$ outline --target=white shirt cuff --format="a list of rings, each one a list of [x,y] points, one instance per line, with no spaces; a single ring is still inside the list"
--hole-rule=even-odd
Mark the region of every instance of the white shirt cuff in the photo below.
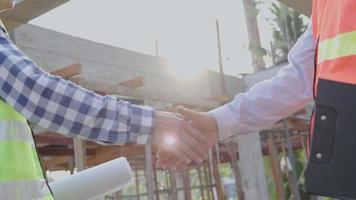
[[[212,114],[216,121],[218,126],[219,136],[219,140],[222,141],[228,140],[237,135],[236,122],[236,117],[231,110],[231,109],[228,108],[228,104],[223,106],[222,106],[208,112],[211,114]]]

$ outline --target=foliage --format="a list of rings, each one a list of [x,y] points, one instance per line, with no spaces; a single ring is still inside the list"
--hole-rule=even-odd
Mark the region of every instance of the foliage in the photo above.
[[[277,62],[286,60],[289,49],[295,44],[298,38],[302,35],[305,30],[307,26],[305,23],[306,20],[304,16],[298,12],[281,4],[277,2],[273,2],[275,3],[271,3],[270,10],[272,17],[267,19],[269,22],[273,31],[273,40],[272,44],[275,50],[275,54]]]
[[[295,169],[299,180],[298,182],[300,195],[302,200],[310,200],[310,196],[305,192],[304,181],[304,172],[306,165],[306,158],[305,153],[302,149],[294,152],[295,164]],[[266,155],[264,158],[264,162],[265,168],[268,187],[269,199],[277,199],[276,189],[275,184],[275,182],[273,178],[271,165],[268,157]],[[288,175],[287,173],[283,173],[283,185],[286,197],[286,199],[289,199],[291,195],[291,191],[289,187],[288,180]],[[279,156],[280,159],[284,156],[283,153],[280,153]]]
[[[271,3],[270,10],[272,17],[266,20],[270,22],[273,32],[273,40],[272,44],[275,49],[277,60],[286,60],[287,55],[290,48],[304,32],[306,28],[306,24],[304,23],[305,19],[304,19],[303,15],[298,12],[279,3]]]

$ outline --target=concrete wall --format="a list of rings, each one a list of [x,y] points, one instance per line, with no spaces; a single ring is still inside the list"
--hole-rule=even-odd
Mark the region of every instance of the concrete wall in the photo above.
[[[144,54],[124,49],[98,43],[35,26],[26,24],[21,26],[15,30],[13,34],[14,40],[18,47],[24,51],[27,55],[46,71],[51,71],[59,69],[74,63],[82,63],[82,77],[89,80],[98,80],[105,83],[114,84],[140,76],[145,76],[145,84],[141,89],[151,89],[170,95],[179,94],[184,96],[195,97],[202,99],[207,99],[218,94],[221,94],[219,77],[218,73],[212,72],[206,72],[199,77],[193,80],[182,80],[175,77],[171,74],[165,61],[154,56]],[[226,76],[226,83],[229,93],[233,95],[239,92],[243,91],[243,81],[234,76]]]

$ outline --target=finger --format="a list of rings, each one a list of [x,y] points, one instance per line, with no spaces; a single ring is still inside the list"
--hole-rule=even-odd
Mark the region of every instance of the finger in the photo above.
[[[191,146],[184,142],[180,142],[178,143],[177,144],[177,150],[181,152],[181,154],[185,155],[187,158],[197,163],[201,163],[203,161],[203,157],[199,156],[192,148]],[[185,163],[188,164],[190,163]]]
[[[160,164],[166,168],[173,168],[179,161],[179,159],[173,156],[167,152],[164,152],[166,153],[162,153],[165,155],[160,157]]]
[[[163,168],[162,162],[161,159],[157,159],[156,163],[155,164],[156,168]]]
[[[170,155],[174,157],[178,160],[182,160],[183,161],[187,164],[189,164],[191,161],[190,157],[186,155],[186,152],[190,152],[189,151],[185,150],[183,146],[182,148],[182,145],[177,144],[174,149],[170,149],[169,152]],[[181,141],[180,143],[182,144]]]
[[[179,123],[175,123],[178,121],[183,121],[182,117],[181,115],[177,113],[159,112],[157,115],[157,121],[160,122],[156,124],[159,126],[163,126],[166,125],[171,126],[175,126],[175,125],[179,126]]]
[[[174,168],[175,170],[179,170],[179,171],[185,168],[186,166],[184,163],[184,162],[179,161]]]
[[[209,147],[207,143],[204,141],[206,141],[206,137],[204,138],[202,133],[197,130],[186,123],[183,126],[185,131],[182,134],[181,132],[181,136],[184,138],[184,142],[186,142],[200,157],[206,159],[207,157],[207,153],[209,149]],[[195,137],[195,139],[193,135],[197,135]]]
[[[198,125],[202,122],[203,118],[202,120],[202,114],[198,112],[188,109],[182,106],[178,106],[177,109],[178,113],[185,117],[185,118],[190,120],[194,122],[193,123]]]
[[[165,169],[175,169],[176,166],[179,161],[180,160],[174,159],[170,159],[166,161],[165,161],[163,165],[164,165]]]
[[[175,164],[177,161],[178,163],[178,159],[173,156],[172,153],[167,152],[169,151],[164,150],[160,150],[158,153],[157,157],[159,162],[159,166],[163,168],[166,168],[167,166],[171,166]]]
[[[162,154],[162,149],[161,148],[157,150],[156,154],[156,158],[159,158],[163,155],[165,154]]]
[[[205,148],[207,151],[210,147],[207,143],[203,142],[207,140],[207,133],[204,133],[200,131],[194,127],[189,123],[185,121],[184,123],[183,121],[183,128],[187,134],[188,133],[195,141],[199,141],[200,145],[201,143]]]

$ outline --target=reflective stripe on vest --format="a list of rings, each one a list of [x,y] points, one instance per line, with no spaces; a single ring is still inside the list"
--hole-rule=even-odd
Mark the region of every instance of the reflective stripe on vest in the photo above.
[[[0,199],[5,200],[21,199],[25,200],[37,199],[41,200],[48,199],[54,199],[52,198],[48,198],[50,197],[46,182],[43,180],[33,180],[31,181],[16,181],[12,182],[0,183]],[[37,189],[41,187],[41,190]]]
[[[313,0],[313,17],[312,15],[313,34],[314,38],[319,41],[318,45],[317,56],[316,81],[316,89],[317,87],[318,79],[322,79],[352,84],[356,84],[356,24],[353,19],[356,19],[356,0]]]
[[[0,199],[8,200],[42,200],[46,199],[49,200],[54,198],[51,195],[45,180],[43,174],[35,147],[30,127],[28,125],[25,118],[15,111],[11,106],[0,100],[0,163],[7,163],[0,165]]]
[[[356,55],[356,31],[340,34],[337,36],[333,38],[327,39],[319,43],[318,54],[318,64],[328,60],[332,60],[337,59],[342,57]]]

